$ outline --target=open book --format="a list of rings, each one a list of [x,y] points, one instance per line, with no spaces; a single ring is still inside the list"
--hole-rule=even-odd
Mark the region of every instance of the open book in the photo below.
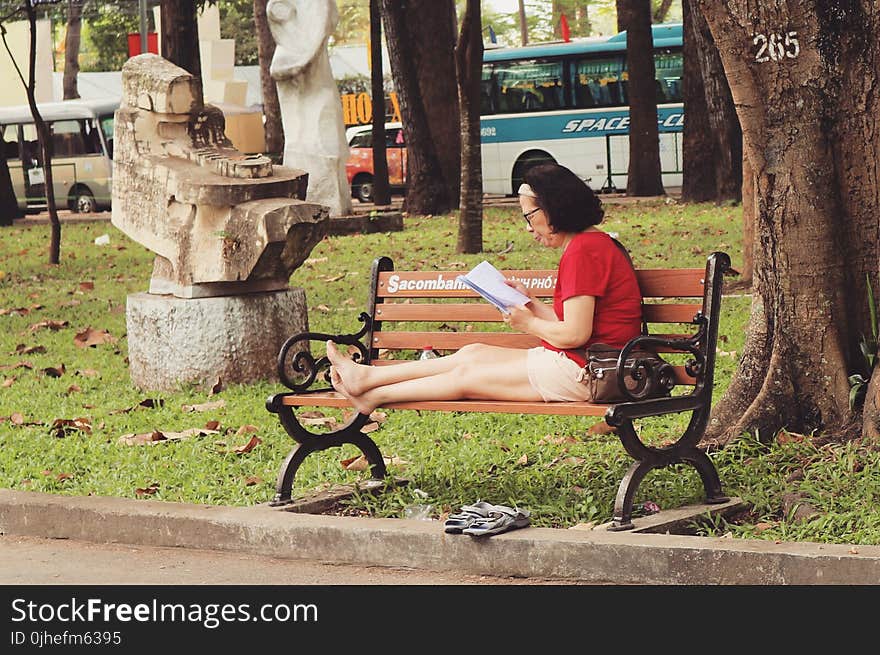
[[[509,313],[509,307],[522,305],[529,302],[530,298],[505,283],[505,276],[487,261],[483,261],[465,275],[459,275],[457,279],[465,285],[478,293],[502,312]]]

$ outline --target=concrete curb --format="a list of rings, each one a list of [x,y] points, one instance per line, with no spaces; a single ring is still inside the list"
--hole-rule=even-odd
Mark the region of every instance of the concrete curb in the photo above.
[[[332,563],[412,568],[483,575],[551,578],[615,584],[688,585],[872,585],[880,583],[880,546],[755,541],[747,540],[596,530],[569,530],[529,528],[481,539],[445,534],[438,522],[297,514],[264,507],[222,507],[104,497],[71,497],[0,489],[0,533],[95,542],[221,550],[292,559],[312,559]]]

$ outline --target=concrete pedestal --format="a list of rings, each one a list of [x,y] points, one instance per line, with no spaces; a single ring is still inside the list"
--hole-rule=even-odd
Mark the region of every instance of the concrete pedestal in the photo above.
[[[184,299],[168,295],[136,293],[127,297],[127,334],[131,380],[141,390],[173,390],[186,383],[210,388],[220,380],[223,384],[252,382],[260,380],[277,380],[276,361],[279,348],[289,336],[308,329],[307,309],[304,290],[297,288],[278,291],[206,298]]]

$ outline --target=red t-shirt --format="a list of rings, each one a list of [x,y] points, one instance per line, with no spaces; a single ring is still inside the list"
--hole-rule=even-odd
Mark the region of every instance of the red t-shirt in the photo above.
[[[619,349],[631,339],[641,334],[641,306],[642,298],[635,274],[626,256],[605,232],[597,231],[586,231],[576,235],[569,244],[560,258],[557,281],[554,292],[553,309],[559,320],[564,318],[563,301],[576,296],[595,296],[595,307],[592,335],[583,348],[595,343],[603,343]],[[542,345],[547,349],[563,352],[582,367],[586,360],[575,353],[557,348],[542,340]]]

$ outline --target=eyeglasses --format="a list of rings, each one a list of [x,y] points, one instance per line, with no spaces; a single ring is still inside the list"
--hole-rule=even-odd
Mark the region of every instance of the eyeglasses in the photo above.
[[[531,228],[531,216],[542,209],[539,206],[527,212],[523,213],[523,218]]]

